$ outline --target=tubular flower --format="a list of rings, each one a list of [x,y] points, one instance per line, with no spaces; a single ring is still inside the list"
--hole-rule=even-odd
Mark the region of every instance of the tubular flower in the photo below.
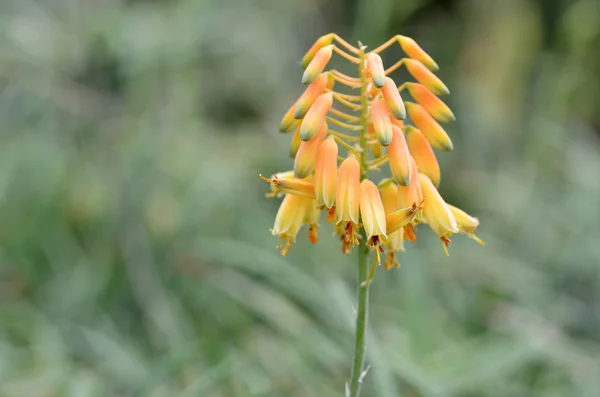
[[[320,37],[313,45],[305,55],[301,62],[302,69],[306,69],[309,64],[315,56],[319,50],[320,50],[324,47],[331,45],[335,35],[332,33]]]
[[[385,269],[388,270],[394,267],[399,267],[400,265],[396,257],[396,252],[405,252],[404,243],[404,228],[402,227],[397,230],[387,234],[388,240],[384,245],[384,253],[386,254]],[[381,196],[384,208],[386,214],[390,214],[398,209],[398,187],[393,183],[389,183],[380,189]]]
[[[388,150],[389,164],[392,174],[398,183],[403,186],[409,186],[411,179],[411,158],[406,140],[402,131],[399,127],[393,125],[393,138],[392,143],[389,145]]]
[[[445,84],[419,61],[412,59],[405,59],[404,62],[408,71],[418,82],[422,84],[430,90],[437,95],[445,95],[449,94],[449,90]]]
[[[306,68],[302,77],[302,83],[306,85],[311,84],[324,69],[332,56],[333,50],[333,45],[327,45],[317,51],[315,55]]]
[[[394,81],[390,78],[386,76],[385,82],[381,90],[386,104],[389,110],[393,115],[397,119],[405,119],[406,115],[406,111],[404,103],[400,95],[397,87]]]
[[[442,151],[453,151],[453,144],[446,132],[427,111],[424,107],[418,104],[408,103],[406,105],[409,117],[415,125],[422,133],[433,147]]]
[[[283,198],[272,232],[284,240],[280,247],[283,255],[287,254],[303,224],[308,225],[309,240],[317,244],[320,213],[324,210],[337,235],[341,238],[342,252],[349,253],[355,245],[364,243],[374,251],[371,269],[361,286],[368,286],[380,261],[380,253],[386,254],[385,269],[399,267],[396,253],[405,251],[405,240],[417,242],[416,229],[421,222],[427,224],[442,240],[446,254],[451,235],[459,232],[483,244],[475,234],[479,220],[446,203],[437,190],[441,177],[440,167],[433,150],[452,151],[452,141],[440,123],[454,120],[454,114],[438,96],[449,94],[448,87],[433,73],[439,68],[434,60],[411,38],[398,35],[370,51],[363,46],[355,47],[332,32],[319,38],[302,59],[304,92],[285,114],[280,124],[280,131],[291,133],[290,154],[294,159],[293,170],[261,178],[271,183],[267,197]],[[333,52],[356,66],[358,74],[353,76],[327,68]],[[407,56],[386,68],[380,54],[393,45],[400,45]],[[398,84],[389,75],[404,66],[415,81]],[[371,176],[388,166],[392,176],[377,183]],[[412,96],[413,102],[403,102],[404,88]]]
[[[314,187],[317,207],[329,209],[333,208],[335,204],[337,181],[338,176],[337,171],[337,165],[338,147],[332,135],[320,143],[318,151],[314,177]]]
[[[479,225],[479,221],[478,218],[472,217],[462,210],[452,205],[448,204],[451,212],[454,216],[458,225],[459,233],[467,235],[470,238],[483,245],[486,243],[474,234],[474,233]]]
[[[433,151],[431,146],[427,140],[418,129],[411,127],[407,127],[406,131],[407,133],[407,141],[409,150],[418,168],[419,172],[428,176],[437,188],[440,184],[441,174],[438,162]]]
[[[309,141],[300,143],[299,148],[296,154],[294,162],[294,173],[297,178],[305,178],[311,175],[314,170],[317,157],[317,153],[320,145],[326,137],[328,127],[326,122],[323,122],[321,127],[315,137]]]
[[[385,72],[383,66],[383,62],[380,56],[376,53],[369,53],[367,56],[367,65],[372,78],[373,84],[378,88],[383,88],[385,81]]]
[[[309,109],[315,101],[317,97],[324,93],[329,81],[329,73],[323,73],[318,76],[316,80],[309,85],[301,96],[296,104],[294,115],[294,118],[299,119],[303,118],[306,114]]]
[[[343,253],[349,252],[352,246],[358,244],[356,237],[356,231],[359,220],[360,186],[360,164],[354,155],[352,155],[344,160],[340,166],[337,186],[336,203],[336,213],[338,233],[342,235],[343,247]]]
[[[380,99],[376,99],[372,102],[371,109],[371,115],[373,126],[379,141],[382,146],[388,146],[392,141],[393,135],[392,124],[390,116],[387,108],[384,102]]]
[[[405,85],[412,97],[427,110],[428,113],[437,120],[441,122],[455,121],[455,117],[449,107],[422,84],[410,83],[406,83]]]
[[[327,114],[331,108],[333,103],[333,93],[325,93],[320,95],[319,95],[306,114],[300,126],[300,138],[304,141],[308,141],[314,137],[325,121]]]
[[[287,194],[282,201],[275,220],[274,226],[271,230],[272,234],[278,236],[284,240],[284,243],[276,248],[281,248],[281,255],[286,256],[292,243],[294,242],[297,235],[303,224],[308,206],[311,200],[305,197],[298,196],[291,194]]]
[[[385,211],[383,206],[382,199],[376,185],[371,181],[365,178],[360,185],[360,210],[361,218],[367,239],[367,244],[372,249],[376,248],[378,249],[381,243],[387,241],[386,228],[386,222]]]
[[[411,38],[404,36],[398,36],[398,40],[404,52],[411,58],[419,61],[429,69],[432,71],[440,70],[436,62]]]
[[[448,246],[450,242],[449,237],[454,233],[459,233],[458,226],[454,216],[445,202],[429,178],[423,174],[419,174],[419,178],[424,197],[423,216],[425,220],[432,230],[439,236],[443,243],[446,254],[448,255]]]

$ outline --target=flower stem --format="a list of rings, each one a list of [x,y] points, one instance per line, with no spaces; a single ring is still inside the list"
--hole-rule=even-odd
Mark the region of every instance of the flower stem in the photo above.
[[[358,251],[358,285],[357,290],[358,298],[358,302],[356,318],[356,329],[355,348],[352,368],[349,386],[349,397],[358,397],[360,393],[366,348],[366,329],[368,318],[369,284],[363,285],[367,278],[369,249],[365,246],[361,246]]]
[[[366,348],[366,330],[368,318],[369,283],[364,283],[367,279],[368,267],[368,258],[370,254],[369,248],[365,245],[361,245],[358,250],[358,285],[357,289],[358,299],[358,303],[356,315],[356,329],[355,346],[352,369],[348,386],[348,397],[358,397],[360,393],[363,377]],[[361,172],[361,180],[367,178],[368,166],[368,108],[367,77],[364,69],[365,65],[365,60],[364,47],[359,42],[359,72],[361,83],[361,115],[360,120],[361,124],[360,145],[363,150],[360,156]]]

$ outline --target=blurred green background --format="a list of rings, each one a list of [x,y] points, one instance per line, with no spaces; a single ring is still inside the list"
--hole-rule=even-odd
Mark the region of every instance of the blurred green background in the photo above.
[[[373,47],[398,33],[413,37],[436,59],[452,95],[446,98],[459,120],[447,127],[455,145],[454,152],[440,154],[443,196],[482,220],[479,235],[488,243],[484,248],[463,237],[454,237],[449,258],[431,231],[419,230],[419,245],[409,245],[400,270],[377,272],[372,288],[368,356],[371,367],[363,389],[363,396],[600,396],[600,1],[594,0],[253,0],[5,0],[0,3],[0,297],[0,395],[10,397],[49,396],[342,396],[352,357],[356,257],[343,256],[329,224],[322,227],[320,243],[311,247],[304,231],[286,259],[274,249],[279,240],[269,234],[279,202],[263,198],[268,188],[257,176],[291,169],[287,136],[277,133],[280,118],[302,90],[298,61],[316,38],[331,31]],[[388,65],[401,54],[396,48],[383,58]]]

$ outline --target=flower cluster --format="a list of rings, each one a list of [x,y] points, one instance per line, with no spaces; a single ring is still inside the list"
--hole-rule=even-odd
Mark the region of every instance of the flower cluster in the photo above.
[[[462,233],[482,243],[473,233],[479,224],[478,219],[445,202],[438,191],[441,177],[439,165],[433,150],[452,151],[452,141],[440,124],[454,120],[453,111],[438,97],[449,93],[448,87],[433,73],[438,69],[437,64],[413,39],[398,35],[374,50],[365,53],[365,46],[354,47],[333,33],[320,37],[301,61],[304,71],[302,82],[308,87],[283,118],[279,130],[284,133],[293,133],[289,152],[294,159],[293,170],[262,178],[271,183],[271,192],[266,196],[283,198],[271,232],[284,240],[279,248],[285,256],[303,225],[308,224],[310,241],[316,244],[320,211],[326,211],[328,221],[335,223],[335,232],[341,239],[343,252],[347,253],[362,240],[374,251],[378,262],[380,253],[386,254],[385,268],[399,266],[395,253],[403,251],[405,239],[416,243],[416,229],[419,224],[427,224],[440,238],[446,251],[452,234]],[[352,77],[335,70],[324,70],[335,52],[358,66],[358,77]],[[395,43],[399,44],[407,56],[385,70],[379,53]],[[401,66],[405,67],[417,82],[405,82],[399,86],[388,76]],[[379,170],[387,164],[392,176],[375,183],[370,178],[369,172]],[[414,101],[403,102],[400,92],[408,92]],[[405,124],[408,118],[412,125]]]

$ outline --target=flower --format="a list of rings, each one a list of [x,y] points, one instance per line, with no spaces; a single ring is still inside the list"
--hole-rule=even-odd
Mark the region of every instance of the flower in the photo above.
[[[418,82],[422,84],[430,90],[435,94],[440,95],[446,95],[450,93],[447,87],[439,78],[423,65],[420,61],[412,59],[405,59],[404,62],[408,71]]]
[[[359,220],[360,186],[360,164],[354,155],[351,155],[343,161],[339,169],[336,197],[336,213],[338,234],[342,235],[343,247],[343,252],[348,253],[353,245],[359,244],[356,238],[356,231]]]
[[[325,121],[327,114],[331,108],[333,103],[333,93],[330,92],[319,95],[307,112],[300,126],[300,138],[304,141],[309,141],[315,136]]]
[[[317,157],[317,153],[320,145],[326,137],[328,128],[327,123],[323,122],[317,134],[310,140],[306,142],[301,140],[294,162],[294,173],[297,178],[305,178],[311,175],[314,170]]]
[[[384,85],[381,89],[384,99],[389,110],[394,116],[397,119],[404,119],[406,116],[406,109],[399,92],[397,87],[394,81],[390,78],[386,76]]]
[[[319,49],[306,68],[302,77],[302,83],[306,85],[312,83],[323,70],[331,58],[334,46],[330,44],[326,46]]]
[[[335,35],[332,33],[322,36],[318,39],[316,41],[303,58],[301,62],[302,69],[306,69],[309,64],[315,56],[319,50],[331,44],[333,40]]]
[[[286,256],[292,243],[294,242],[297,235],[302,226],[309,203],[312,201],[308,198],[291,194],[287,194],[282,201],[280,207],[276,216],[274,225],[271,231],[273,235],[277,235],[285,241],[276,248],[281,248],[281,255]]]
[[[464,211],[452,205],[448,204],[451,212],[455,218],[458,226],[459,232],[466,235],[480,244],[485,245],[485,242],[478,237],[474,233],[479,225],[479,222],[478,218],[473,217],[468,214]]]
[[[338,174],[337,165],[338,147],[332,135],[320,143],[317,155],[317,159],[315,167],[314,182],[314,188],[316,199],[316,205],[320,208],[325,208],[329,209],[333,208],[335,204],[337,183]]]
[[[384,245],[384,253],[386,254],[385,269],[388,270],[394,267],[399,267],[400,265],[396,257],[396,253],[405,251],[404,244],[404,228],[402,227],[395,231],[387,233],[388,240]],[[390,214],[398,209],[398,189],[395,183],[388,183],[380,189],[380,192],[384,208],[386,214]],[[387,226],[387,220],[386,222],[386,228]]]
[[[420,131],[413,127],[409,126],[405,130],[407,134],[406,137],[410,153],[416,164],[420,173],[427,175],[432,181],[437,188],[440,184],[441,174],[438,162],[430,144]]]
[[[364,179],[360,185],[360,211],[362,223],[364,228],[367,240],[367,244],[372,249],[379,248],[381,242],[387,241],[386,228],[386,218],[382,200],[376,185],[368,179]]]
[[[411,58],[419,61],[432,71],[437,71],[439,68],[437,64],[432,57],[427,54],[413,39],[408,37],[398,35],[398,40],[404,52]]]
[[[390,117],[389,112],[384,101],[380,99],[374,99],[371,105],[371,117],[374,129],[379,141],[381,145],[388,146],[392,141],[393,133],[392,129],[392,125]]]
[[[454,121],[455,117],[449,107],[422,84],[412,83],[406,83],[405,86],[413,98],[426,109],[429,114],[439,121],[442,122]]]
[[[327,86],[329,82],[329,73],[321,73],[306,89],[297,102],[294,113],[294,118],[299,119],[303,118],[306,114],[309,109],[315,101],[317,97],[324,93]]]
[[[270,190],[310,198],[315,198],[314,187],[313,182],[308,179],[300,179],[293,177],[289,177],[287,173],[280,174],[274,174],[271,178],[267,178],[261,175],[258,176],[272,185]],[[282,178],[279,176],[281,175],[285,176]]]
[[[384,86],[385,80],[385,72],[383,66],[383,62],[381,58],[377,53],[372,52],[367,55],[367,66],[371,75],[373,83],[378,89]]]
[[[320,216],[320,211],[317,206],[316,201],[317,200],[311,199],[306,203],[306,209],[303,221],[303,223],[309,225],[309,239],[312,244],[316,244],[318,240],[318,223]]]
[[[439,236],[443,243],[446,254],[448,255],[448,245],[450,241],[449,237],[454,233],[458,233],[459,231],[456,220],[449,207],[445,202],[437,190],[429,177],[423,174],[419,174],[419,179],[424,198],[423,213],[423,217],[432,230]]]
[[[406,105],[407,111],[410,118],[415,125],[422,133],[433,147],[442,151],[453,151],[453,144],[446,132],[427,111],[423,106],[408,102]]]
[[[403,186],[409,186],[411,179],[411,158],[406,140],[401,129],[395,125],[392,125],[393,135],[393,139],[387,150],[389,159],[389,165],[393,176],[398,183]]]

